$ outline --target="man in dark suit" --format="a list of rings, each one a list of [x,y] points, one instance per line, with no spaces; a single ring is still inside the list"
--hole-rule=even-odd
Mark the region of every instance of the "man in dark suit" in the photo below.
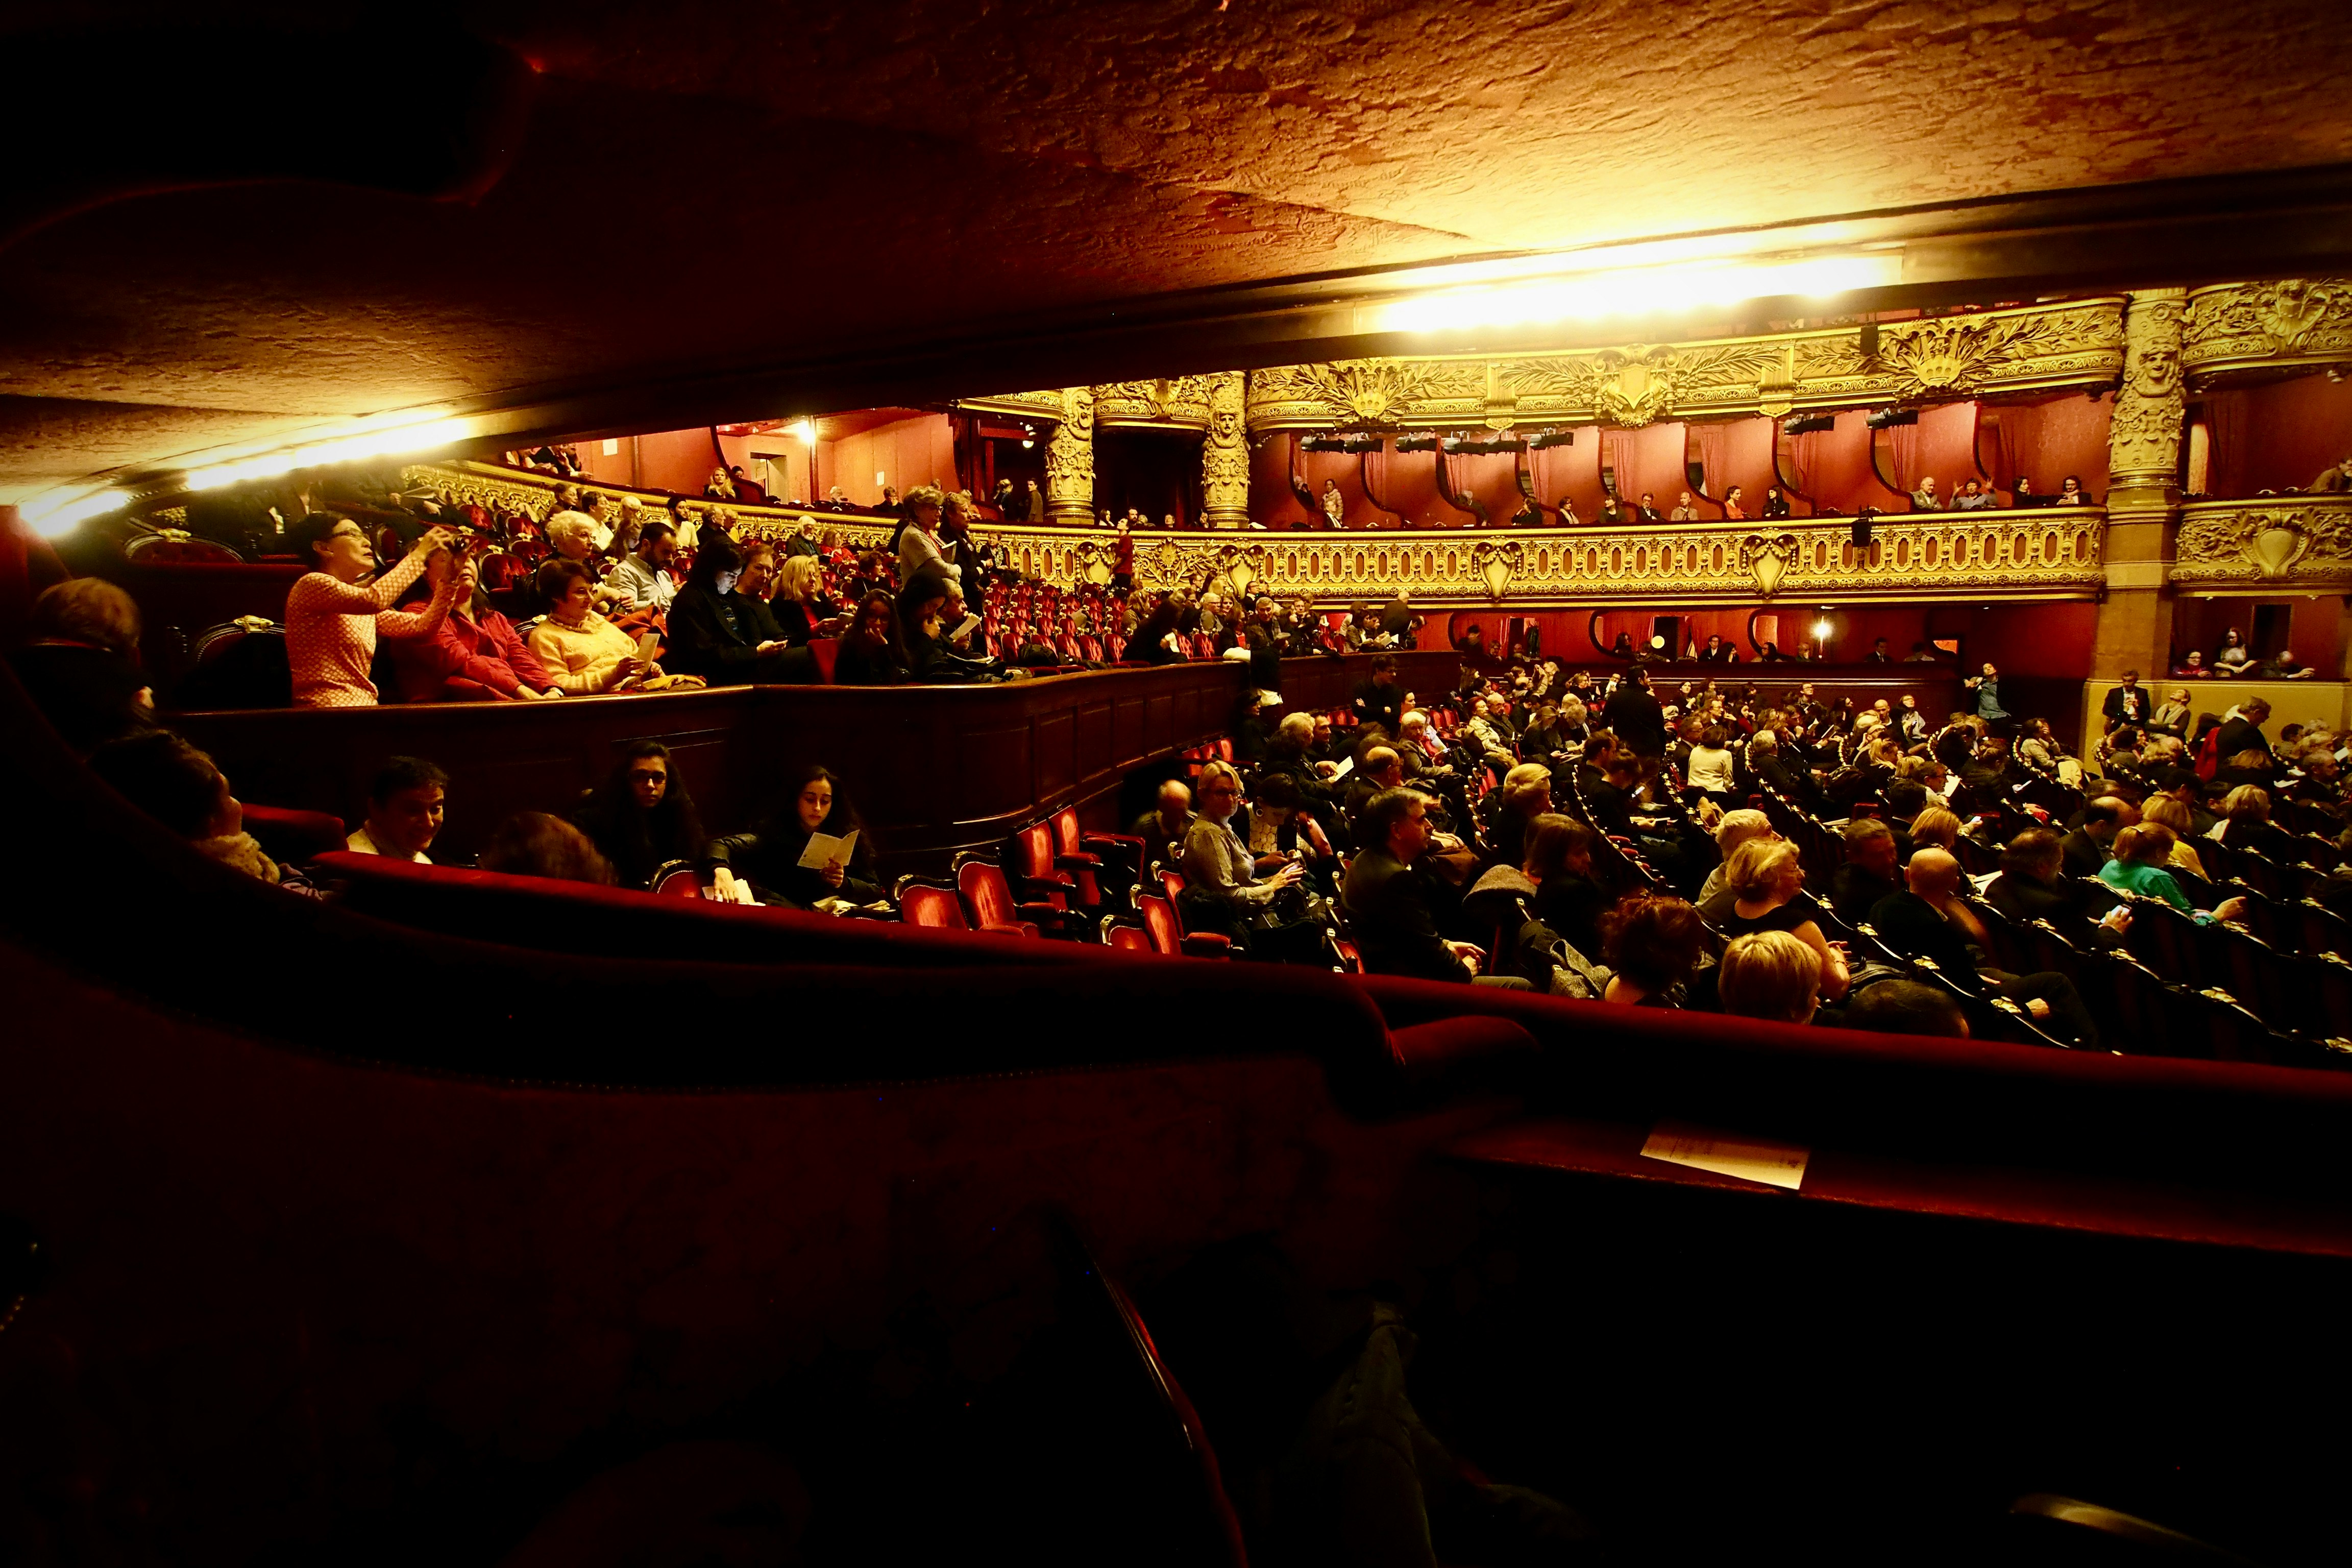
[[[1823,803],[1822,791],[1809,769],[1785,762],[1778,737],[1772,731],[1760,731],[1749,742],[1748,758],[1751,767],[1763,781],[1784,798],[1803,810],[1817,813]]]
[[[2116,895],[2095,889],[2080,878],[2062,879],[2065,857],[2064,840],[2052,829],[2037,827],[2020,832],[2003,853],[2001,871],[1986,889],[1985,900],[2019,927],[2045,920],[2079,948],[2096,941],[2110,946],[2117,944],[2130,917]]]
[[[1449,942],[1440,936],[1416,861],[1431,842],[1424,797],[1411,790],[1391,789],[1373,796],[1360,815],[1356,851],[1340,894],[1351,937],[1369,973],[1457,982],[1472,978],[1477,951],[1472,944]],[[1516,977],[1482,977],[1479,983],[1509,988],[1529,988]]]
[[[2148,695],[2138,687],[2139,677],[2137,670],[2127,670],[2121,676],[2121,684],[2105,694],[2102,708],[2105,731],[2112,731],[2119,725],[2128,725],[2137,729],[2145,726],[2151,711]]]
[[[1958,860],[1945,850],[1931,846],[1916,851],[1906,871],[1906,889],[1880,901],[1871,911],[1871,922],[1885,943],[1896,952],[1933,963],[1945,978],[1968,993],[2001,996],[2021,1003],[2035,1020],[2088,1048],[2097,1048],[2097,1027],[2070,981],[2053,971],[2015,977],[1996,969],[1980,969],[1976,953],[1990,948],[1990,940],[1976,916],[1958,899],[1964,879]]]
[[[2066,876],[2096,878],[2111,857],[2109,847],[2118,832],[2140,821],[2137,807],[2116,796],[2105,795],[2091,800],[2084,807],[2082,826],[2063,840],[2062,859]]]
[[[1665,734],[1663,707],[1652,689],[1647,671],[1637,668],[1626,672],[1604,705],[1605,720],[1623,746],[1642,755],[1656,758],[1664,753]]]
[[[1663,521],[1661,511],[1655,507],[1654,495],[1649,492],[1643,492],[1635,513],[1639,521],[1645,523],[1654,523]]]
[[[1396,737],[1400,731],[1402,692],[1396,683],[1396,661],[1391,654],[1374,655],[1369,678],[1356,686],[1352,695],[1354,710],[1360,724],[1380,724],[1387,735]]]
[[[2220,731],[2217,753],[2222,766],[2227,767],[2231,759],[2244,751],[2252,750],[2269,753],[2269,744],[2261,728],[2271,715],[2271,707],[2265,700],[2258,698],[2241,706],[2239,716],[2224,722]]]
[[[1850,926],[1868,922],[1872,909],[1901,889],[1895,837],[1885,823],[1867,817],[1851,820],[1844,830],[1845,858],[1832,878],[1831,905],[1839,919]]]

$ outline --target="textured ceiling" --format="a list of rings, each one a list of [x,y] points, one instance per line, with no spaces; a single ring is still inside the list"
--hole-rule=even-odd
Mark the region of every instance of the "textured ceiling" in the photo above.
[[[789,363],[1133,296],[1479,252],[1743,226],[2045,189],[2352,161],[2352,120],[2337,76],[2352,28],[2343,5],[1765,3],[1481,5],[1077,0],[1032,5],[916,0],[827,7],[689,0],[658,6],[513,0],[457,6],[470,28],[538,62],[545,75],[526,137],[503,181],[472,206],[324,185],[262,185],[144,195],[65,219],[0,252],[0,500],[109,466],[146,462],[304,419]],[[187,0],[175,22],[256,13]],[[353,79],[316,89],[366,113]]]

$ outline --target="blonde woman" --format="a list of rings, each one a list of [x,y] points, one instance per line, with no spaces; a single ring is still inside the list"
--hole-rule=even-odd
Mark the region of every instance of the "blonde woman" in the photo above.
[[[2193,835],[2193,816],[2186,804],[2168,795],[2150,795],[2141,807],[2143,821],[2163,825],[2178,837],[2167,865],[2168,869],[2182,869],[2201,879],[2210,880],[2198,855],[2188,841]]]
[[[1814,915],[1815,906],[1809,900],[1798,902],[1805,880],[1795,847],[1785,840],[1751,840],[1736,851],[1725,868],[1725,880],[1735,895],[1731,911],[1720,924],[1725,934],[1733,938],[1762,931],[1781,931],[1794,936],[1815,953],[1821,971],[1821,992],[1833,999],[1843,995],[1850,980],[1845,954],[1828,941]]]
[[[810,555],[787,555],[777,575],[775,594],[771,608],[790,646],[803,646],[816,637],[831,635],[839,627],[839,608],[823,594],[823,570],[816,557]]]
[[[1762,931],[1737,938],[1724,951],[1718,979],[1718,994],[1724,1012],[1730,1015],[1792,1024],[1809,1024],[1817,1009],[1822,969],[1815,952],[1792,933],[1780,931]]]
[[[1957,847],[1962,825],[1958,816],[1943,806],[1930,805],[1916,815],[1907,828],[1913,849],[1924,847],[1934,847],[1957,854]]]

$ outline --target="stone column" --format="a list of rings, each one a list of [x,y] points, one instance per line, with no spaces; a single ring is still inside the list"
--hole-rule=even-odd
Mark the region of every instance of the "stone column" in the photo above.
[[[1211,529],[1237,529],[1246,526],[1248,519],[1249,456],[1244,427],[1244,379],[1242,372],[1227,372],[1210,378],[1210,422],[1202,450],[1203,525]]]
[[[1092,523],[1095,520],[1094,394],[1090,385],[1062,389],[1063,416],[1048,442],[1046,456],[1046,516],[1049,522],[1071,524]]]
[[[2185,289],[2158,289],[2132,291],[2126,310],[2126,361],[2111,423],[2108,519],[2105,548],[2107,593],[2098,616],[2091,681],[2101,688],[2128,668],[2138,669],[2147,686],[2162,682],[2169,648],[2173,603],[2166,582],[2179,519],[2179,479],[2186,401],[2181,353]]]

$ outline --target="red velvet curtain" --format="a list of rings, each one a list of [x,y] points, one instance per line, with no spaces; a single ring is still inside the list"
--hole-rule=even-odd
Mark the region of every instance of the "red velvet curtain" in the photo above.
[[[1788,454],[1785,463],[1789,483],[1798,493],[1810,495],[1815,477],[1824,432],[1811,432],[1788,437]]]
[[[1617,494],[1630,501],[1633,498],[1635,480],[1635,446],[1633,433],[1619,428],[1601,431],[1600,458],[1602,468],[1614,479]]]
[[[2226,389],[2208,393],[2202,400],[2210,443],[2206,493],[2219,497],[2238,497],[2246,493],[2250,396],[2244,389]]]
[[[1889,426],[1891,466],[1896,488],[1906,492],[1917,489],[1922,443],[1919,427],[1914,424]]]
[[[1727,427],[1719,421],[1697,425],[1701,461],[1706,497],[1719,503],[1728,482],[1727,465],[1729,443]]]

